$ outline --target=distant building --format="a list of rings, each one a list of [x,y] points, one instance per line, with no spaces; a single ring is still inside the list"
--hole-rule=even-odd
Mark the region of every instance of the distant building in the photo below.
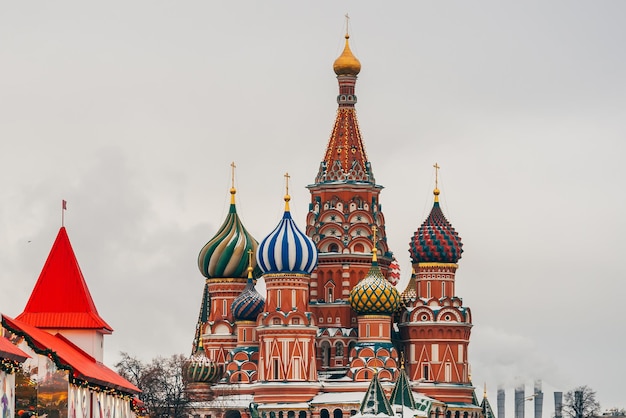
[[[291,217],[288,188],[284,214],[275,229],[259,243],[249,234],[236,213],[235,188],[231,189],[230,213],[217,233],[202,249],[197,263],[206,280],[191,356],[186,367],[187,391],[194,400],[194,415],[209,418],[249,416],[267,418],[340,418],[352,416],[417,416],[437,418],[477,418],[485,414],[494,417],[490,406],[477,403],[471,379],[468,352],[472,321],[471,311],[455,293],[455,276],[462,250],[462,240],[441,211],[436,183],[432,211],[410,239],[409,248],[413,269],[407,288],[401,293],[395,287],[400,277],[399,266],[388,246],[380,196],[382,186],[376,183],[357,122],[355,84],[362,65],[351,52],[347,33],[344,50],[333,64],[339,85],[337,117],[314,183],[307,186],[312,194],[304,232]],[[267,286],[266,299],[255,290],[255,280],[262,276]],[[289,150],[276,150],[283,155]]]
[[[58,234],[24,311],[14,319],[2,314],[2,336],[0,340],[2,399],[7,395],[8,408],[2,417],[28,418],[34,416],[52,418],[103,417],[132,418],[136,415],[131,399],[141,391],[102,363],[103,347],[103,337],[114,330],[99,316],[71,246],[66,230],[63,226]],[[6,389],[12,386],[14,390],[12,400]],[[15,347],[12,354],[8,347]]]

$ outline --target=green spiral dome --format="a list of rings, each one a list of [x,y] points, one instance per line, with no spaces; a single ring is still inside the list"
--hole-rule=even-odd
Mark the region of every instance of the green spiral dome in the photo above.
[[[208,278],[247,278],[248,256],[249,249],[254,254],[258,246],[258,242],[250,235],[241,222],[237,214],[234,199],[234,188],[230,191],[233,196],[228,215],[224,222],[216,234],[201,250],[198,259],[198,266],[202,275]],[[257,267],[254,277],[259,276]]]

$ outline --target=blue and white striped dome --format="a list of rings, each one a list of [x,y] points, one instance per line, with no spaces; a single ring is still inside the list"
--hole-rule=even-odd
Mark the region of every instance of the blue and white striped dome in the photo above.
[[[271,273],[303,273],[310,274],[317,265],[318,255],[317,249],[313,241],[300,230],[292,219],[289,209],[289,202],[290,198],[288,194],[285,197],[285,211],[283,217],[277,227],[260,243],[256,256],[258,265],[264,274]]]

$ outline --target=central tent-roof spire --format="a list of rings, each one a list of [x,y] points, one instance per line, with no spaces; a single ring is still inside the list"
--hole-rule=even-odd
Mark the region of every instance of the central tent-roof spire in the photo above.
[[[358,183],[376,183],[366,154],[357,120],[355,106],[357,99],[355,88],[357,77],[361,70],[361,63],[354,55],[350,49],[347,16],[346,14],[346,25],[345,44],[342,54],[333,62],[333,69],[337,77],[339,88],[339,93],[337,97],[338,108],[335,122],[321,166],[315,181],[317,183],[339,182]]]

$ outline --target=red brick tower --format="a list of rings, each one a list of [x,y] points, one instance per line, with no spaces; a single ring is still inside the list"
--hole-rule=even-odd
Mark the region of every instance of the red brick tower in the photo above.
[[[402,296],[405,309],[400,320],[399,327],[406,357],[409,377],[413,380],[420,380],[419,391],[442,402],[472,405],[474,389],[470,380],[469,365],[467,353],[472,323],[470,308],[463,306],[462,301],[455,293],[455,274],[462,251],[462,243],[458,234],[444,216],[439,203],[439,190],[436,185],[434,192],[434,205],[429,215],[412,237],[409,250],[413,265],[414,273]]]
[[[290,197],[288,192],[285,197],[285,211],[282,219],[276,228],[260,243],[257,255],[257,262],[262,272],[266,284],[267,296],[264,313],[259,315],[257,321],[257,334],[259,341],[259,354],[258,379],[254,399],[256,403],[279,402],[290,402],[294,403],[310,401],[320,388],[316,367],[315,340],[318,329],[311,313],[308,309],[310,275],[317,263],[318,257],[317,251],[311,239],[298,228],[292,218],[289,208]]]
[[[319,252],[319,265],[311,276],[310,295],[311,310],[317,315],[320,329],[320,338],[318,356],[318,369],[329,373],[344,371],[348,365],[348,346],[356,341],[356,314],[350,308],[348,299],[352,288],[365,277],[370,268],[370,255],[374,246],[372,228],[376,226],[380,238],[376,245],[379,251],[379,268],[386,278],[393,256],[386,243],[385,222],[378,196],[383,187],[376,184],[361,136],[356,115],[356,105],[355,84],[362,65],[349,48],[349,34],[345,35],[345,49],[334,63],[333,69],[337,76],[339,86],[338,107],[335,123],[314,184],[308,186],[311,196],[306,232],[313,240]]]
[[[203,297],[202,307],[209,308],[205,323],[199,323],[194,347],[200,337],[204,343],[204,348],[206,355],[220,366],[224,368],[229,352],[237,346],[235,320],[231,308],[233,301],[242,293],[247,283],[248,251],[255,251],[259,243],[251,236],[243,225],[237,213],[235,204],[234,171],[235,166],[233,162],[233,184],[230,190],[231,198],[229,212],[221,227],[215,235],[201,250],[198,259],[198,265],[201,272],[206,278],[206,288],[209,298]]]

